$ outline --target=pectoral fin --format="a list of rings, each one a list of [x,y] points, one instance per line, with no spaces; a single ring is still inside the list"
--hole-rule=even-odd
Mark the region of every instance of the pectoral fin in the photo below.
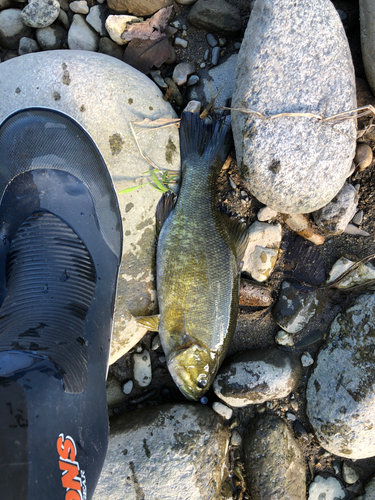
[[[152,331],[158,331],[159,327],[159,321],[160,315],[154,315],[150,316],[141,316],[136,318],[135,320],[136,322]]]
[[[156,210],[156,236],[158,237],[162,228],[163,224],[164,224],[168,217],[175,207],[177,201],[177,197],[172,191],[168,191],[164,193],[158,203]]]
[[[230,235],[236,249],[237,257],[239,266],[244,256],[248,241],[249,236],[248,231],[248,225],[239,221],[235,219],[231,219],[223,213],[223,218],[229,230]]]

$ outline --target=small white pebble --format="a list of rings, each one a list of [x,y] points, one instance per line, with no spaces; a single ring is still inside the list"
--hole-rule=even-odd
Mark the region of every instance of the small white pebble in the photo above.
[[[142,346],[137,345],[135,349],[137,353],[141,353],[143,349]]]
[[[200,65],[200,69],[201,67],[202,69],[206,67],[206,65],[203,61]]]
[[[220,415],[225,419],[229,420],[232,416],[233,414],[233,410],[227,406],[219,402],[214,402],[212,408],[213,410]]]
[[[307,352],[305,352],[301,357],[301,362],[303,367],[307,367],[313,364],[314,362],[314,360],[311,355]]]
[[[201,109],[201,102],[194,100],[190,101],[189,102],[186,107],[185,106],[184,112],[199,113]]]
[[[178,29],[181,29],[181,23],[177,20],[175,21],[174,21],[170,24],[174,27]]]
[[[188,42],[182,38],[176,37],[175,40],[174,45],[178,47],[186,48],[188,44]]]
[[[242,442],[242,438],[238,431],[234,430],[233,430],[231,434],[231,445],[236,446],[241,446]]]
[[[276,211],[269,207],[262,207],[264,208],[260,209],[257,215],[258,220],[263,222],[266,221],[271,220],[277,217],[278,213]]]
[[[289,412],[286,413],[286,418],[291,421],[296,421],[296,416],[293,414]]]
[[[130,394],[133,388],[134,384],[132,380],[129,380],[123,384],[122,387],[123,392],[128,395],[129,394]]]
[[[289,346],[293,346],[294,344],[293,336],[283,330],[280,330],[275,337],[275,342],[280,345]]]
[[[182,36],[186,37],[187,35],[187,31],[185,30],[182,31]]]
[[[209,56],[209,49],[206,49],[204,53],[203,59],[205,60],[203,61],[207,61]]]
[[[135,381],[139,387],[147,387],[151,383],[152,377],[151,360],[149,352],[146,349],[141,352],[133,355],[133,376]]]

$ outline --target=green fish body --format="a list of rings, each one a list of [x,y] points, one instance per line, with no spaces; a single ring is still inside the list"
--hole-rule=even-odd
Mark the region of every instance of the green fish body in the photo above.
[[[162,198],[157,211],[157,220],[163,221],[157,244],[157,289],[160,315],[158,329],[170,372],[179,389],[188,399],[197,400],[208,390],[227,351],[235,330],[238,312],[240,266],[247,240],[247,231],[245,225],[232,221],[216,209],[215,186],[217,177],[232,145],[230,124],[227,120],[207,125],[195,113],[183,113],[180,127],[180,142],[182,169],[182,184],[176,205],[168,194]]]

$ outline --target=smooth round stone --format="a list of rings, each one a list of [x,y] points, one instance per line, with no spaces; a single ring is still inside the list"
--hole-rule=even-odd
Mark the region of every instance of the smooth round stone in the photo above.
[[[307,414],[318,440],[323,448],[336,455],[353,459],[369,458],[375,456],[375,362],[374,349],[375,327],[375,294],[364,294],[357,298],[353,306],[337,316],[331,326],[330,334],[318,355],[314,369],[309,378],[306,394],[307,404]]]
[[[356,96],[354,70],[348,43],[340,18],[330,0],[321,0],[318,5],[308,2],[292,2],[288,0],[258,0],[254,5],[238,57],[232,107],[251,109],[267,117],[284,113],[308,113],[329,117],[338,113],[356,108]],[[232,111],[232,125],[238,164],[243,165],[245,181],[252,194],[261,202],[281,213],[309,213],[326,205],[341,189],[349,173],[355,149],[356,127],[354,120],[347,120],[334,127],[313,118],[300,116],[283,116],[272,119],[265,119],[240,111]]]
[[[298,383],[302,370],[298,357],[292,353],[282,351],[276,348],[268,349],[255,349],[242,352],[234,357],[231,361],[220,369],[213,384],[213,388],[216,395],[227,404],[234,407],[241,407],[253,404],[257,404],[285,397],[293,391]]]
[[[21,38],[19,43],[18,54],[20,55],[24,55],[29,53],[36,52],[40,51],[40,47],[36,41],[32,39],[27,37],[22,37],[24,38]]]
[[[58,18],[60,11],[60,5],[58,0],[31,0],[26,7],[22,10],[21,17],[23,23],[27,26],[35,28],[42,28],[46,27],[50,25]]]
[[[67,33],[64,29],[59,26],[49,26],[49,27],[37,29],[36,32],[36,38],[41,49],[44,50],[53,50],[62,49],[65,43],[67,37]]]
[[[129,380],[122,385],[122,389],[124,393],[124,394],[129,395],[132,391],[134,386],[134,382],[131,380]]]
[[[206,36],[207,41],[210,46],[212,47],[216,47],[218,44],[218,42],[213,34],[209,33]]]
[[[32,29],[24,24],[21,19],[21,11],[22,10],[18,9],[11,8],[0,11],[0,45],[5,48],[13,50],[17,50],[18,48],[20,39],[24,37],[28,37],[32,34]]]
[[[292,433],[281,418],[271,415],[261,415],[251,420],[243,435],[243,442],[244,462],[247,486],[252,495],[253,500],[279,499],[298,500],[306,500],[306,472],[304,456]]]
[[[219,402],[214,402],[212,406],[212,409],[222,417],[227,420],[230,420],[233,414],[233,410],[227,406]]]
[[[216,66],[218,64],[220,53],[220,47],[214,47],[212,50],[212,54],[211,61],[214,66]]]
[[[161,9],[169,6],[173,4],[173,0],[108,0],[107,3],[109,9],[117,14],[125,14],[129,13],[138,16],[150,16]]]
[[[221,500],[221,485],[227,475],[225,464],[230,434],[220,417],[208,407],[179,404],[166,404],[137,411],[125,413],[111,421],[110,435],[108,449],[103,468],[92,500],[137,500],[144,499],[183,500]]]
[[[173,73],[172,78],[175,83],[180,86],[186,83],[189,76],[196,71],[196,67],[195,63],[187,62],[183,62],[185,63],[180,63],[175,66]]]
[[[192,75],[188,78],[187,85],[187,86],[191,86],[195,85],[200,82],[198,81],[200,80],[198,75]]]
[[[66,12],[61,8],[60,7],[60,12],[57,21],[61,23],[65,30],[68,30],[70,26],[70,21],[68,16]]]
[[[98,32],[101,37],[108,35],[107,31],[105,27],[105,22],[108,16],[108,9],[103,5],[95,5],[90,8],[90,12],[86,17],[86,22],[93,28]]]
[[[354,162],[357,166],[358,171],[361,172],[371,165],[373,157],[372,149],[368,144],[364,143],[358,143],[357,146],[356,153],[354,158]]]
[[[89,8],[87,4],[86,0],[75,0],[69,4],[70,9],[75,13],[80,14],[84,14],[84,15],[88,14],[90,9]]]
[[[348,484],[353,484],[357,482],[360,476],[358,474],[354,469],[344,462],[343,464],[342,473],[344,481]]]
[[[85,20],[84,16],[80,14],[75,14],[73,17],[73,21],[68,32],[68,43],[69,49],[74,50],[97,51],[99,47],[99,37],[98,33],[91,28]]]
[[[17,110],[29,107],[40,106],[60,110],[75,119],[89,133],[102,155],[112,177],[116,193],[139,184],[140,180],[151,181],[151,176],[141,175],[149,169],[149,165],[140,154],[129,124],[145,119],[177,118],[169,103],[163,100],[163,93],[149,78],[125,63],[107,55],[86,51],[54,50],[30,54],[1,63],[0,94],[0,121]],[[124,232],[122,261],[118,279],[111,347],[110,365],[138,343],[147,330],[135,322],[134,316],[156,314],[156,288],[153,280],[155,229],[155,210],[161,194],[150,186],[145,186],[125,195],[118,195],[118,201],[123,221]],[[138,136],[138,142],[144,154],[152,158],[160,168],[178,170],[180,165],[179,136],[177,126],[146,130]]]

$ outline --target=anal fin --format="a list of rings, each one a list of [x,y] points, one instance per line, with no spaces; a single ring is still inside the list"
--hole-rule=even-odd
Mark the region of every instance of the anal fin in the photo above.
[[[166,191],[162,196],[158,203],[156,210],[156,232],[157,238],[159,235],[163,225],[175,207],[177,200],[177,196],[171,191]]]
[[[139,324],[147,328],[152,331],[158,331],[159,327],[159,321],[160,315],[153,315],[151,316],[142,316],[135,318],[135,321]]]

